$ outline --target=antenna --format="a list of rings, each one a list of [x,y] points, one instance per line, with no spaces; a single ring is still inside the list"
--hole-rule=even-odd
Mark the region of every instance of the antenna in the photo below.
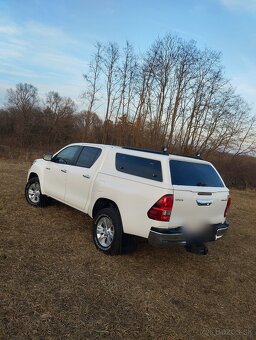
[[[161,150],[163,153],[168,153],[168,147],[167,146],[163,146]]]

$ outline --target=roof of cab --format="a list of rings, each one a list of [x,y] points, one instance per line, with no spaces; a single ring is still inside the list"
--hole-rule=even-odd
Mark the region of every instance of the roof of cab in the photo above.
[[[145,157],[150,154],[151,156],[154,155],[161,158],[164,157],[164,158],[169,157],[169,159],[184,161],[190,161],[201,163],[208,163],[210,162],[204,160],[197,156],[181,155],[175,154],[171,154],[166,152],[160,151],[141,148],[124,146],[120,146],[105,144],[92,143],[78,142],[79,143],[74,143],[69,145],[91,146],[98,147],[115,149],[120,152],[121,150],[126,151],[130,152],[134,152],[137,156],[142,155]]]

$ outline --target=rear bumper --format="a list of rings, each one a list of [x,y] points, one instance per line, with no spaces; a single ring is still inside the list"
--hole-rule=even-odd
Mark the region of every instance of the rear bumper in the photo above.
[[[205,232],[198,234],[193,234],[193,235],[186,233],[182,227],[175,228],[171,229],[164,229],[152,227],[149,234],[148,241],[150,244],[159,245],[164,245],[173,243],[178,244],[182,244],[184,245],[194,243],[201,243],[215,241],[222,237],[225,234],[229,227],[229,223],[218,224],[214,224],[209,226]]]

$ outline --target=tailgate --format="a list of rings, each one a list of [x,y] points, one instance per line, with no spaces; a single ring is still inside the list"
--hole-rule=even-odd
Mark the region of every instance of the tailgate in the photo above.
[[[187,189],[185,190],[178,189],[174,189],[174,202],[170,222],[176,226],[182,226],[187,228],[190,232],[198,231],[208,225],[211,224],[223,223],[225,220],[224,213],[226,208],[228,195],[228,189],[215,191],[214,192],[213,188],[204,188],[204,190]]]
[[[224,223],[225,219],[224,214],[226,208],[229,192],[223,181],[215,168],[210,163],[199,160],[185,159],[187,160],[170,160],[170,168],[171,176],[174,192],[174,202],[170,220],[171,226],[181,226],[192,232],[194,231],[198,231],[210,224]]]

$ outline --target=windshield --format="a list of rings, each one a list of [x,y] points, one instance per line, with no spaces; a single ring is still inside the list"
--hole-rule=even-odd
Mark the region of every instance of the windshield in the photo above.
[[[172,183],[173,185],[192,186],[196,186],[219,187],[224,187],[223,183],[220,177],[213,167],[209,164],[192,162],[173,160],[170,160],[170,168]]]

